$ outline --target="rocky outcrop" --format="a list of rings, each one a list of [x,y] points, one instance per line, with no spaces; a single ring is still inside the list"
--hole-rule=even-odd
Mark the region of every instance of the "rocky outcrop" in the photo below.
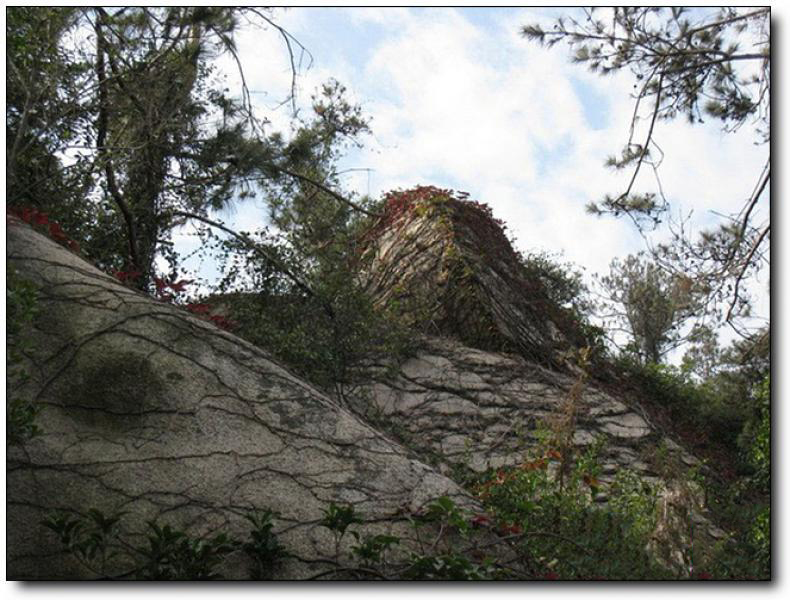
[[[520,356],[486,352],[468,347],[450,339],[433,338],[424,340],[424,350],[401,365],[394,377],[385,370],[360,392],[360,397],[373,399],[377,419],[398,425],[406,439],[413,439],[440,458],[443,471],[455,464],[464,464],[476,472],[519,464],[537,440],[535,433],[562,411],[574,382],[572,377],[528,362]],[[586,386],[575,408],[575,429],[573,440],[578,447],[589,446],[602,437],[606,439],[605,473],[613,474],[620,468],[633,468],[649,477],[656,474],[640,455],[640,448],[660,443],[662,437],[636,409],[593,387]]]
[[[531,276],[505,236],[503,224],[494,220],[488,208],[449,191],[426,187],[389,194],[383,216],[368,237],[364,278],[369,292],[380,303],[410,311],[413,322],[429,333],[420,352],[394,370],[392,364],[371,369],[370,381],[360,387],[357,410],[397,431],[404,443],[432,460],[443,473],[455,473],[460,466],[478,473],[499,467],[520,465],[538,441],[539,433],[568,413],[570,395],[579,395],[573,402],[570,437],[578,454],[596,443],[602,450],[602,486],[596,501],[607,501],[606,487],[620,471],[629,470],[660,491],[660,520],[653,540],[654,550],[666,564],[685,569],[692,536],[699,546],[711,546],[726,536],[707,519],[701,491],[684,477],[687,470],[700,467],[700,462],[657,427],[634,399],[606,393],[593,374],[589,381],[571,359],[589,342],[567,312],[554,304],[538,278]]]
[[[682,569],[688,567],[685,553],[695,537],[697,548],[708,548],[725,538],[727,534],[709,521],[700,488],[684,478],[688,470],[702,466],[699,461],[653,424],[638,404],[615,397],[590,383],[580,386],[578,377],[550,370],[516,355],[481,351],[447,338],[425,338],[421,351],[393,371],[392,365],[371,368],[370,381],[348,396],[359,400],[354,409],[393,433],[418,455],[435,465],[440,472],[450,475],[468,469],[477,474],[502,467],[516,467],[528,461],[534,448],[551,433],[552,423],[566,414],[575,388],[579,393],[573,404],[571,441],[577,456],[595,446],[601,468],[599,490],[594,499],[599,503],[608,501],[608,487],[623,470],[633,473],[654,489],[659,497],[658,525],[653,538],[654,553],[667,565]]]
[[[350,556],[350,535],[339,541],[322,522],[333,506],[352,506],[365,521],[355,526],[361,537],[383,534],[399,537],[401,557],[424,548],[409,518],[443,495],[471,510],[480,510],[474,498],[454,480],[459,475],[521,465],[551,425],[561,419],[574,449],[600,448],[602,466],[594,502],[609,502],[607,486],[621,471],[632,471],[659,491],[659,523],[651,543],[654,555],[680,572],[687,568],[689,544],[710,545],[726,536],[708,521],[698,488],[673,474],[700,463],[658,428],[633,399],[607,391],[572,360],[588,342],[564,309],[553,304],[541,281],[533,279],[486,208],[432,187],[389,197],[384,215],[363,241],[361,279],[377,304],[403,312],[421,332],[419,348],[407,361],[367,365],[360,380],[336,400],[296,376],[265,352],[190,312],[134,291],[12,217],[8,226],[8,265],[36,287],[39,305],[24,360],[29,379],[14,392],[42,409],[36,421],[42,433],[20,447],[9,447],[7,458],[7,574],[10,579],[76,579],[97,577],[42,521],[53,513],[86,516],[91,508],[122,515],[119,525],[127,539],[146,541],[146,522],[171,525],[203,540],[219,532],[244,537],[250,510],[273,510],[275,532],[288,553],[270,576],[289,579],[364,574]],[[508,548],[493,529],[452,543],[455,550],[477,556],[472,546],[479,544],[513,568]],[[237,549],[216,568],[222,577],[243,578],[250,574],[249,557]],[[116,578],[131,572],[128,558],[112,558],[101,573]]]
[[[13,218],[8,224],[8,265],[36,286],[39,299],[26,366],[30,379],[17,391],[42,409],[36,421],[42,433],[20,447],[7,449],[7,578],[12,579],[77,579],[98,577],[66,551],[55,533],[40,523],[51,513],[85,516],[91,508],[107,514],[121,513],[125,538],[145,540],[147,520],[202,536],[222,532],[242,535],[249,527],[243,516],[251,509],[270,509],[276,513],[275,530],[290,555],[273,575],[281,579],[307,578],[339,565],[332,532],[319,524],[330,504],[354,506],[365,519],[359,532],[388,533],[402,538],[408,550],[411,531],[406,517],[434,498],[446,495],[470,507],[474,502],[453,481],[417,460],[398,444],[274,362],[265,352],[172,305],[159,302],[126,287]],[[236,552],[220,567],[222,577],[247,577],[245,557]],[[103,576],[118,576],[130,569],[127,561],[107,564]]]
[[[414,324],[430,334],[453,336],[470,346],[486,350],[515,352],[543,364],[559,366],[564,364],[564,351],[585,345],[584,334],[565,310],[552,301],[540,279],[527,275],[524,263],[505,235],[504,224],[494,219],[488,207],[465,199],[465,195],[430,187],[421,187],[405,192],[394,192],[386,197],[383,215],[366,236],[363,257],[364,268],[361,275],[366,289],[378,304],[396,308],[410,315]]]

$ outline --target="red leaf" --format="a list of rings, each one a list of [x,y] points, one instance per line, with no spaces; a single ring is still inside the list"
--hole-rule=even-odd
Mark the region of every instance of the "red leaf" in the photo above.
[[[523,528],[519,525],[514,523],[512,524],[504,524],[500,526],[500,531],[503,535],[510,534],[515,535],[523,533]]]
[[[215,325],[225,330],[229,330],[235,327],[236,323],[227,319],[221,315],[213,315],[208,318],[215,324]]]
[[[53,222],[49,224],[49,233],[52,238],[58,241],[64,241],[68,239],[61,227],[59,223]]]
[[[157,294],[161,295],[163,292],[167,284],[164,279],[157,277],[153,278],[155,285],[157,293]]]
[[[124,282],[128,280],[133,280],[138,278],[143,274],[139,271],[123,271],[117,270],[112,272],[113,276],[114,276],[121,281]]]
[[[473,517],[470,521],[472,525],[480,527],[485,526],[490,524],[490,520],[487,516],[482,514],[478,514]]]
[[[49,224],[48,216],[46,213],[42,213],[35,211],[33,215],[33,219],[36,225],[45,225]]]
[[[187,310],[197,314],[205,314],[209,312],[210,308],[209,304],[201,303],[191,303],[186,306]]]
[[[180,280],[180,281],[166,284],[173,290],[178,293],[183,292],[186,285],[192,283],[194,280]]]

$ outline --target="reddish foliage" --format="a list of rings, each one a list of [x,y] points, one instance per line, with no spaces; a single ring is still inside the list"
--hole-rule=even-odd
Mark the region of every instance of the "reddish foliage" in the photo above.
[[[208,314],[210,308],[208,304],[202,303],[191,303],[186,305],[187,310],[196,314]]]
[[[167,283],[163,278],[158,277],[154,276],[153,279],[155,286],[157,295],[161,297],[164,293]]]
[[[527,471],[536,470],[544,470],[548,467],[548,463],[546,458],[541,458],[536,460],[523,463],[521,466],[522,469]]]
[[[543,574],[542,579],[547,580],[557,580],[561,577],[555,572],[550,571],[548,572]]]
[[[212,315],[208,319],[214,323],[214,324],[222,329],[227,330],[231,330],[237,326],[237,323],[234,322],[221,315]]]
[[[490,525],[490,518],[483,514],[476,514],[470,521],[471,524],[476,527],[481,527],[485,526]]]
[[[48,214],[31,207],[9,207],[7,210],[7,215],[12,215],[35,227],[47,227],[42,232],[47,234],[50,238],[64,246],[75,252],[79,252],[80,247],[78,243],[67,236],[59,223],[49,220]]]
[[[523,533],[523,528],[519,525],[515,523],[507,524],[509,523],[505,523],[499,526],[499,530],[501,534],[506,535],[510,534],[515,535]]]
[[[523,258],[514,248],[506,233],[506,226],[503,221],[495,218],[489,206],[469,199],[467,193],[429,186],[420,186],[409,190],[396,190],[385,195],[382,215],[362,238],[360,246],[362,250],[375,242],[384,231],[395,229],[423,214],[428,209],[438,212],[442,222],[448,225],[448,235],[462,234],[457,241],[468,248],[475,255],[479,254],[484,267],[493,269],[519,297],[525,299],[520,312],[537,315],[536,324],[548,321],[555,323],[571,345],[582,346],[589,344],[584,330],[578,322],[574,313],[558,305],[551,300],[544,283],[536,275],[526,273]],[[488,334],[482,330],[476,333],[462,329],[469,334],[472,345],[527,354],[540,360],[553,355],[555,350],[551,332],[547,331],[544,341],[537,337],[533,340],[509,339],[490,327]],[[451,330],[462,324],[447,323]]]
[[[193,280],[181,280],[172,282],[160,277],[155,276],[153,279],[155,285],[157,296],[162,299],[172,300],[175,296],[165,290],[169,289],[177,294],[185,291],[185,286],[193,282]]]
[[[126,271],[116,270],[111,273],[115,278],[122,282],[133,281],[139,278],[143,274],[139,271],[134,270],[132,271]]]
[[[183,292],[186,285],[194,282],[191,280],[180,280],[176,282],[172,282],[167,284],[174,292],[179,293]]]

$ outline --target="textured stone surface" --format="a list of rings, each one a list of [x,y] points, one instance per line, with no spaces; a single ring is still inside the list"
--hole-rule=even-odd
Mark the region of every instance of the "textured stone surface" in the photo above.
[[[519,464],[535,440],[535,430],[546,427],[546,421],[560,411],[574,382],[571,376],[544,368],[515,355],[490,353],[470,348],[448,338],[427,338],[420,353],[404,363],[394,378],[384,369],[357,393],[357,412],[366,412],[377,422],[394,426],[405,441],[442,456],[442,468],[449,472],[453,464],[462,463],[479,472],[497,466]],[[614,472],[616,466],[634,468],[646,475],[655,475],[646,462],[638,460],[639,449],[657,444],[660,436],[639,412],[591,385],[586,385],[576,408],[574,442],[580,446],[588,446],[601,436],[607,439],[605,460]]]
[[[395,376],[386,368],[372,369],[371,382],[348,396],[357,398],[356,411],[391,431],[419,456],[429,460],[442,472],[450,474],[460,465],[478,471],[521,464],[539,439],[534,435],[562,410],[574,382],[571,376],[529,362],[518,355],[483,352],[446,338],[426,338],[421,353],[402,364]],[[604,486],[612,482],[621,470],[628,469],[659,490],[659,524],[652,543],[655,554],[668,564],[685,566],[692,532],[698,548],[721,539],[725,534],[710,522],[701,500],[702,491],[674,476],[667,478],[666,473],[679,467],[698,465],[699,461],[649,423],[646,416],[636,405],[631,406],[588,383],[583,389],[576,407],[573,441],[580,451],[599,440],[604,440],[600,481]],[[595,500],[604,503],[608,495],[603,491]]]
[[[355,410],[396,433],[405,444],[449,474],[460,464],[477,471],[520,463],[536,441],[535,430],[556,418],[566,404],[578,370],[566,357],[589,343],[565,312],[549,300],[542,282],[524,268],[500,226],[484,207],[436,188],[420,188],[389,197],[381,226],[364,251],[368,261],[362,277],[370,294],[381,304],[399,307],[429,336],[423,350],[400,367],[394,378],[382,367],[360,391]],[[662,489],[662,522],[656,534],[656,547],[670,544],[663,558],[670,563],[683,564],[683,549],[688,547],[689,506],[698,502],[699,491],[680,490],[674,478],[700,462],[651,424],[640,406],[626,398],[614,397],[588,382],[575,409],[572,441],[581,448],[605,439],[603,483],[610,483],[625,467]],[[606,369],[602,363],[591,368]]]
[[[260,349],[180,309],[128,289],[58,245],[15,221],[8,227],[8,260],[40,288],[40,312],[30,333],[34,350],[29,357],[30,382],[22,391],[44,409],[38,421],[44,434],[7,455],[7,574],[12,579],[93,577],[63,552],[55,535],[38,523],[52,510],[128,511],[121,524],[133,535],[140,535],[144,520],[156,519],[198,534],[247,532],[243,514],[253,507],[278,512],[275,531],[292,555],[276,576],[303,579],[324,571],[335,557],[331,534],[318,523],[329,503],[352,504],[367,518],[363,530],[402,536],[407,550],[412,542],[406,514],[445,494],[470,507],[475,503],[450,477],[460,464],[477,471],[520,463],[536,441],[535,430],[562,410],[577,377],[558,351],[574,347],[573,334],[518,291],[523,288],[509,278],[515,256],[474,250],[479,240],[424,212],[381,234],[370,251],[369,289],[382,303],[403,302],[422,311],[414,318],[426,334],[422,350],[393,371],[391,365],[371,365],[368,380],[344,394],[344,406],[295,376]],[[663,489],[660,524],[654,542],[656,556],[683,565],[691,534],[719,539],[726,535],[709,524],[697,489],[666,480],[663,465],[672,461],[687,468],[700,462],[663,434],[629,398],[612,396],[588,382],[582,389],[574,416],[573,443],[583,448],[605,437],[602,484],[610,483],[624,467]],[[226,577],[244,577],[246,565],[236,555],[222,567]],[[475,348],[462,341],[467,325],[486,345]],[[467,283],[459,296],[451,284]],[[596,501],[607,501],[605,486]]]
[[[44,433],[21,448],[11,448],[7,455],[7,576],[11,579],[89,578],[95,576],[64,554],[55,535],[39,523],[51,511],[128,511],[121,524],[132,535],[141,533],[146,519],[156,519],[199,535],[222,531],[247,535],[242,515],[250,508],[269,508],[280,514],[275,526],[281,541],[293,555],[276,576],[297,579],[325,570],[335,551],[329,531],[317,524],[330,503],[351,503],[370,521],[366,528],[410,538],[404,515],[438,496],[448,495],[469,506],[471,501],[455,483],[411,456],[399,445],[278,365],[263,351],[175,307],[155,301],[125,287],[50,240],[15,221],[8,226],[8,263],[40,287],[39,315],[30,334],[35,347],[28,367],[32,379],[23,391],[43,409],[37,421]],[[236,555],[222,567],[225,577],[246,576],[246,564]],[[117,574],[128,565],[117,565]]]
[[[368,292],[379,304],[401,306],[427,334],[451,335],[473,347],[517,352],[537,362],[558,365],[563,363],[562,352],[584,343],[583,335],[560,307],[551,302],[541,281],[525,276],[524,267],[498,223],[477,203],[451,198],[446,191],[422,188],[407,198],[388,204],[383,220],[386,226],[377,230],[363,252],[368,264],[361,276]]]

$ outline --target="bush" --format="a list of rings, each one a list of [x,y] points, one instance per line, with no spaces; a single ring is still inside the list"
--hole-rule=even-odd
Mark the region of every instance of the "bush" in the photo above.
[[[269,579],[287,553],[273,532],[273,513],[269,510],[249,512],[245,517],[251,526],[249,539],[245,541],[234,539],[223,533],[210,537],[195,537],[168,524],[161,525],[154,521],[147,522],[146,544],[140,545],[125,534],[120,523],[126,513],[121,512],[108,515],[92,507],[86,515],[59,513],[50,515],[41,523],[57,535],[65,551],[74,557],[82,566],[102,579],[185,580],[210,580],[219,578],[219,568],[227,556],[242,551],[251,562],[250,575],[252,579]],[[114,563],[134,566],[120,574],[112,569]]]
[[[7,263],[6,288],[6,370],[7,416],[6,422],[7,434],[7,445],[21,445],[41,432],[34,422],[40,409],[21,395],[21,387],[29,380],[29,375],[24,366],[25,353],[29,346],[25,331],[31,324],[37,312],[37,289],[35,285],[21,276],[16,269]]]
[[[736,447],[738,438],[746,423],[749,412],[748,406],[738,394],[738,389],[726,386],[723,380],[713,380],[700,384],[691,379],[688,374],[673,366],[653,363],[641,363],[629,357],[620,357],[618,365],[625,378],[638,392],[641,398],[651,407],[664,413],[673,427],[683,432],[692,432],[697,446],[708,446],[712,444],[731,453]]]

